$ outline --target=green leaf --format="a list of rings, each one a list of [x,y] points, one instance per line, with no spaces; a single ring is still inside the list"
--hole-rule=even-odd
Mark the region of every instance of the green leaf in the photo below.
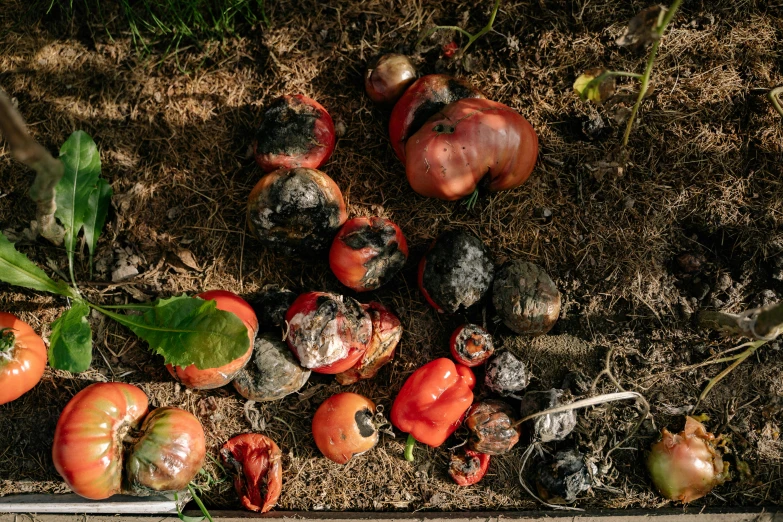
[[[111,195],[111,189],[107,182],[99,178],[101,170],[100,156],[96,144],[88,134],[82,131],[75,131],[60,148],[60,157],[64,167],[64,174],[56,188],[56,199],[57,207],[55,215],[65,227],[65,237],[64,241],[67,253],[71,278],[75,284],[74,271],[74,257],[79,232],[84,228],[86,241],[92,258],[97,239],[97,235],[105,222],[109,202]]]
[[[0,233],[0,281],[13,285],[56,294],[68,297],[76,297],[75,293],[68,285],[61,281],[55,281],[51,278],[23,254],[17,251],[7,237]]]
[[[92,359],[92,334],[90,326],[86,318],[90,310],[89,305],[80,299],[74,299],[71,308],[67,310],[51,324],[50,344],[48,353],[49,363],[51,367],[76,373],[86,371],[90,366]]]
[[[183,367],[195,364],[198,369],[204,369],[221,367],[245,354],[250,346],[247,328],[235,314],[216,309],[216,302],[183,295],[156,301],[155,306],[146,311],[143,315],[124,315],[115,313],[97,306],[95,308],[128,328],[148,343],[154,352],[163,356],[166,363]]]
[[[97,244],[98,238],[107,218],[108,210],[111,199],[113,193],[112,188],[106,180],[99,177],[96,188],[90,195],[87,208],[88,212],[85,216],[84,225],[84,236],[89,252],[89,260],[90,270],[92,274],[93,257]]]

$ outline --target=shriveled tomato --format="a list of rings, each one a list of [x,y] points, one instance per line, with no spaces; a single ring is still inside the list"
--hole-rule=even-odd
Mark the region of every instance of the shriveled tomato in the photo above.
[[[339,464],[345,464],[354,456],[370,450],[377,444],[379,436],[374,420],[376,408],[374,403],[365,397],[354,393],[344,392],[332,396],[322,403],[317,410],[313,418],[312,427],[313,435],[317,446],[324,456]]]
[[[323,106],[314,100],[302,95],[286,95],[276,99],[266,108],[253,145],[256,162],[266,173],[281,168],[291,168],[295,167],[318,168],[328,160],[335,148],[335,131],[332,118]]]
[[[341,283],[358,292],[376,290],[398,272],[406,262],[408,255],[407,241],[399,227],[390,220],[380,217],[357,217],[347,221],[340,230],[332,243],[329,258],[330,267]]]
[[[340,373],[354,366],[364,356],[372,334],[372,321],[360,303],[350,297],[322,292],[309,292],[298,297],[286,314],[288,329],[287,343],[302,366],[318,373],[331,374]]]
[[[217,309],[233,313],[241,319],[247,328],[250,341],[248,350],[245,354],[224,366],[217,368],[203,369],[199,370],[194,364],[183,368],[178,366],[166,365],[167,369],[172,376],[187,387],[197,389],[214,389],[228,384],[241,369],[248,363],[253,352],[253,341],[258,330],[258,320],[252,307],[243,299],[234,293],[223,290],[213,290],[197,295],[201,299],[215,301]]]
[[[43,374],[47,359],[46,348],[42,339],[30,326],[10,313],[0,312],[0,405],[13,401],[29,391],[39,382]]]
[[[527,180],[533,170],[538,155],[538,142],[537,135],[528,121],[516,111],[500,103],[484,99],[463,99],[448,105],[430,119],[413,135],[406,142],[406,174],[413,190],[424,196],[450,200],[457,200],[473,193],[486,173],[490,175],[489,191],[498,191],[518,187]]]
[[[264,513],[269,511],[276,505],[282,490],[282,452],[273,440],[261,434],[249,433],[233,437],[223,445],[220,452],[223,463],[225,467],[235,472],[234,487],[244,507],[249,510]],[[265,492],[262,499],[263,489]]]
[[[450,350],[453,358],[459,363],[469,367],[475,367],[484,363],[494,352],[494,347],[492,337],[486,330],[479,326],[474,324],[464,324],[455,329],[450,339]]]
[[[422,76],[409,87],[395,105],[390,116],[389,133],[391,144],[397,157],[404,163],[406,162],[406,152],[405,145],[409,138],[421,128],[423,124],[447,105],[458,100],[468,98],[484,98],[483,94],[466,81],[442,74]]]
[[[351,384],[360,380],[372,378],[376,375],[380,368],[392,360],[397,346],[402,336],[403,330],[401,323],[398,317],[381,304],[376,302],[372,302],[362,306],[369,315],[372,322],[372,338],[362,359],[353,367],[336,375],[337,381],[343,385]]]
[[[201,468],[206,453],[204,432],[198,420],[190,413],[174,408],[160,408],[152,413],[144,423],[138,436],[135,432],[148,412],[148,399],[142,390],[129,384],[112,382],[92,384],[75,395],[61,413],[55,430],[52,454],[55,467],[66,483],[75,493],[90,499],[102,499],[124,492],[140,495],[149,494],[154,491],[169,491],[183,489],[195,476]],[[134,445],[128,449],[124,448],[124,441]],[[124,457],[131,464],[124,467]],[[129,489],[125,489],[124,476]]]
[[[459,454],[452,454],[450,462],[449,473],[452,478],[458,485],[463,486],[473,485],[481,480],[485,475],[488,469],[490,462],[490,455],[477,452],[468,448],[463,455]]]
[[[334,235],[347,218],[345,202],[338,186],[329,176],[318,170],[306,168],[281,169],[267,175],[259,181],[251,192],[248,202],[247,213],[249,228],[262,243],[271,248],[286,254],[297,252],[307,254],[315,250],[322,250],[330,245]]]

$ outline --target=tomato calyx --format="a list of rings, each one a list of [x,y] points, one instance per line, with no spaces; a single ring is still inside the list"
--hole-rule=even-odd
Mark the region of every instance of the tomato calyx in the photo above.
[[[13,328],[2,328],[0,331],[0,358],[11,359],[11,353],[15,345],[16,336],[15,336]]]

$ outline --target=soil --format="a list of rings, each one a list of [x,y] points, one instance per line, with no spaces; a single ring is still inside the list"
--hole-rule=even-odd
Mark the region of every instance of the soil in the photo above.
[[[104,175],[115,189],[110,217],[99,243],[94,277],[83,258],[77,268],[80,287],[91,299],[116,304],[223,287],[250,298],[266,283],[294,289],[350,293],[330,274],[325,254],[287,258],[264,249],[245,227],[245,203],[261,174],[247,150],[266,103],[285,93],[304,93],[328,108],[341,134],[334,156],[323,168],[341,187],[351,216],[385,216],[400,225],[412,249],[408,266],[382,289],[358,298],[376,300],[397,311],[405,330],[396,359],[372,379],[343,388],[330,376],[314,375],[299,393],[272,403],[247,403],[231,388],[192,392],[173,382],[160,361],[133,334],[98,315],[91,316],[96,340],[92,370],[76,375],[48,369],[39,387],[0,410],[0,494],[67,491],[51,463],[50,446],[58,414],[72,395],[93,381],[116,380],[140,384],[155,405],[179,406],[194,412],[205,425],[211,457],[198,479],[209,507],[239,507],[230,482],[216,463],[218,446],[232,436],[255,428],[272,437],[283,448],[285,479],[279,510],[530,510],[537,505],[518,483],[523,444],[509,454],[493,458],[488,476],[476,486],[461,489],[448,478],[449,448],[458,445],[462,432],[439,449],[418,447],[413,465],[401,459],[405,437],[383,435],[378,447],[341,467],[320,456],[310,434],[310,420],[319,403],[340,390],[354,390],[388,409],[404,378],[425,361],[448,354],[448,335],[463,321],[486,323],[500,352],[512,348],[534,370],[530,390],[560,387],[567,371],[571,387],[584,396],[610,354],[613,374],[623,388],[642,392],[651,404],[651,419],[606,462],[605,454],[633,428],[640,411],[624,402],[580,411],[577,430],[567,441],[545,445],[550,452],[576,447],[599,463],[600,482],[577,502],[583,508],[653,508],[668,504],[652,490],[640,461],[662,426],[679,430],[707,381],[725,368],[725,363],[682,370],[739,344],[694,327],[694,314],[706,309],[737,311],[778,300],[783,289],[783,185],[781,181],[783,125],[763,94],[783,81],[780,57],[783,23],[780,2],[763,0],[686,1],[662,44],[650,94],[631,136],[627,164],[616,154],[630,103],[599,107],[580,101],[570,87],[578,74],[597,65],[642,72],[645,55],[615,45],[627,21],[649,2],[537,0],[503,1],[494,30],[475,42],[464,61],[442,58],[441,45],[461,36],[440,32],[415,49],[416,40],[436,22],[476,30],[487,21],[491,2],[402,0],[266,2],[272,27],[249,27],[224,40],[194,42],[173,53],[164,41],[140,50],[122,27],[101,27],[93,20],[30,11],[22,0],[6,0],[0,10],[0,84],[15,98],[36,139],[55,152],[73,130],[85,130],[98,142]],[[363,93],[363,72],[382,52],[409,53],[421,73],[445,72],[466,78],[488,96],[520,111],[538,131],[542,152],[527,184],[509,192],[482,195],[474,209],[415,195],[386,137],[387,113],[375,107]],[[560,320],[545,338],[533,341],[513,335],[486,309],[468,317],[436,314],[417,291],[415,266],[431,241],[443,229],[462,226],[486,242],[497,263],[517,258],[543,265],[563,295]],[[734,478],[696,506],[752,506],[783,503],[783,349],[772,341],[720,382],[700,406],[712,431],[724,435]],[[27,196],[33,173],[10,158],[7,147],[0,150],[0,229],[50,274],[67,272],[63,249],[24,235],[35,212]],[[0,285],[0,308],[18,314],[46,337],[66,301]],[[636,85],[621,80],[619,89],[630,101]],[[110,277],[116,269],[137,275],[116,283]],[[616,392],[615,385],[603,378],[596,389]],[[531,482],[536,459],[524,473]]]

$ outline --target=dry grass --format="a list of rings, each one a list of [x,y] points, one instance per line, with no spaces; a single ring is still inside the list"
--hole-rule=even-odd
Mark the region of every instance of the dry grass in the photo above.
[[[519,256],[545,266],[563,293],[563,314],[552,335],[572,335],[590,349],[582,369],[599,370],[608,347],[614,349],[615,372],[625,387],[646,393],[655,417],[615,460],[603,482],[623,492],[593,491],[579,505],[612,508],[660,506],[639,463],[640,453],[662,425],[679,428],[683,412],[718,367],[664,374],[700,361],[732,345],[691,327],[690,316],[702,308],[740,309],[780,297],[783,248],[781,166],[783,124],[763,98],[764,89],[782,83],[780,2],[722,0],[686,3],[661,50],[652,94],[631,137],[631,163],[620,178],[606,165],[623,129],[615,110],[586,106],[570,91],[573,78],[595,64],[639,70],[645,58],[614,46],[623,24],[647,2],[524,0],[503,2],[494,31],[471,48],[469,70],[438,57],[438,46],[450,36],[440,33],[415,58],[422,72],[446,71],[468,77],[491,97],[519,109],[539,132],[542,155],[530,182],[513,192],[483,196],[474,210],[413,195],[385,137],[386,113],[374,107],[362,93],[362,74],[369,60],[386,51],[410,52],[420,33],[434,23],[466,22],[473,29],[483,25],[491,5],[460,1],[266,2],[272,28],[255,27],[244,35],[164,55],[162,47],[140,56],[126,34],[114,29],[112,42],[100,28],[25,15],[22,1],[10,1],[0,13],[0,84],[16,98],[37,139],[54,151],[76,128],[90,132],[101,149],[104,173],[117,194],[97,258],[110,268],[120,249],[139,258],[143,272],[129,284],[108,285],[106,270],[80,286],[102,302],[120,302],[221,287],[250,295],[268,282],[299,290],[343,290],[322,259],[289,260],[264,251],[245,229],[245,198],[261,175],[245,152],[262,106],[280,93],[301,92],[319,100],[347,129],[325,170],[341,186],[351,215],[385,215],[400,224],[412,247],[410,266],[392,284],[371,296],[397,310],[406,330],[397,360],[372,381],[350,387],[388,408],[404,378],[423,360],[447,354],[447,335],[466,318],[439,316],[426,307],[415,286],[415,265],[430,239],[449,224],[469,227],[487,242],[498,260]],[[491,474],[478,486],[461,490],[446,477],[447,449],[419,449],[417,464],[401,460],[403,440],[385,438],[377,449],[341,468],[320,457],[309,434],[309,418],[322,400],[341,389],[330,377],[315,376],[301,394],[259,407],[267,431],[284,448],[286,477],[280,508],[345,510],[528,509],[535,505],[517,484],[520,450],[493,460]],[[92,371],[76,376],[48,369],[42,384],[21,400],[0,408],[0,493],[64,490],[48,455],[58,412],[77,390],[98,379],[141,383],[156,404],[178,405],[196,413],[207,426],[211,451],[231,435],[250,429],[241,399],[230,389],[195,393],[177,387],[156,359],[128,332],[96,316],[96,349]],[[779,440],[783,353],[777,344],[763,349],[715,389],[705,406],[714,431],[731,435],[731,452],[751,465],[753,478],[738,478],[698,504],[715,505],[781,504],[782,449]],[[19,235],[34,215],[26,194],[32,175],[0,149],[0,229]],[[599,457],[633,425],[637,411],[622,404],[583,413],[573,444]],[[1,287],[1,308],[19,313],[44,335],[65,302]],[[540,388],[560,385],[562,351],[546,358],[546,343],[517,339],[490,323],[501,343],[529,354]],[[221,469],[210,460],[199,482],[211,485],[205,496],[212,507],[238,505]],[[21,241],[18,247],[43,265],[50,259],[65,269],[63,251],[41,242]],[[699,275],[682,274],[673,258],[684,251],[702,254],[707,262]],[[191,250],[203,270],[184,270],[173,254],[182,247]],[[603,137],[593,141],[582,130],[586,121],[600,117],[606,126]],[[552,210],[552,220],[539,218],[544,208]]]

